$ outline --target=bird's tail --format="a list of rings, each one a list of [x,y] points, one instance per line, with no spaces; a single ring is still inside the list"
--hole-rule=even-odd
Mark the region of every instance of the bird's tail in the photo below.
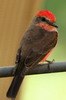
[[[24,76],[16,75],[18,76],[15,76],[13,80],[7,93],[7,97],[11,98],[15,98],[17,94],[21,84],[23,80]]]

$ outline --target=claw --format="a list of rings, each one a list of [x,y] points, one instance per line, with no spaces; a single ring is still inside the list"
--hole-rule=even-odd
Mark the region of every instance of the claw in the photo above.
[[[46,61],[48,64],[48,69],[50,72],[50,63],[51,65],[54,61],[55,62],[54,58],[52,61],[46,60]]]
[[[46,60],[46,62],[48,62],[50,64],[56,61],[55,60],[54,58],[52,61]]]

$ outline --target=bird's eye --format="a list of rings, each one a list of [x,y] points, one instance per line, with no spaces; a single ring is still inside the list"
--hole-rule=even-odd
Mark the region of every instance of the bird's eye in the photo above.
[[[42,22],[43,21],[46,21],[46,18],[45,17],[41,17]]]

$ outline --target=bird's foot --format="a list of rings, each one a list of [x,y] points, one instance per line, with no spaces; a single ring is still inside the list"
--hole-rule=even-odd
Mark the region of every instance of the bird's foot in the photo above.
[[[46,60],[47,63],[51,64],[56,61],[54,60],[56,59],[51,60],[53,61]]]
[[[48,64],[48,69],[50,72],[50,63],[51,65],[54,61],[55,62],[54,58],[52,61],[46,60],[46,61]]]

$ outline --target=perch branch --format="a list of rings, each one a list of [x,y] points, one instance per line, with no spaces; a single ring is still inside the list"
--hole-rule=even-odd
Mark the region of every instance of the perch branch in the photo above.
[[[50,64],[49,63],[49,67],[48,69],[48,64],[47,63],[43,64],[39,64],[33,68],[31,69],[30,70],[27,74],[27,75],[40,74],[49,73],[58,72],[62,72],[66,71],[66,62],[54,62]],[[14,76],[14,71],[16,67],[14,66],[9,66],[5,67],[0,67],[0,77],[10,77]]]

